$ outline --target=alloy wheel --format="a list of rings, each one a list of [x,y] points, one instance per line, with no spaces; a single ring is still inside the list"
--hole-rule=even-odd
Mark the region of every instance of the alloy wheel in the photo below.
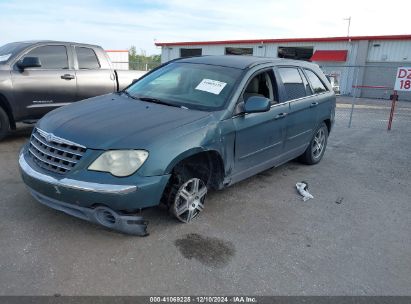
[[[320,128],[317,132],[312,143],[312,150],[311,148],[313,158],[316,159],[317,159],[321,156],[325,146],[326,138],[325,132],[324,128]]]
[[[183,184],[182,184],[177,192],[173,206],[173,211],[175,215],[179,220],[183,222],[188,223],[196,217],[204,208],[204,202],[207,192],[207,188],[205,184],[201,179],[197,178],[192,178]]]

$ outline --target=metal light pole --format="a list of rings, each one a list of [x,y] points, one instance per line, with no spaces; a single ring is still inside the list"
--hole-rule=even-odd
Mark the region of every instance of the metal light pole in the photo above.
[[[350,35],[350,28],[351,20],[351,16],[342,20],[348,21],[347,36],[349,39]]]

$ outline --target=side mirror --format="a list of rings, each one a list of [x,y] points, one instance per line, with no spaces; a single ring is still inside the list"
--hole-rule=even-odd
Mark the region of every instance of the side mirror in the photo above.
[[[243,108],[245,113],[253,113],[266,112],[270,110],[271,104],[270,99],[264,97],[258,96],[250,96],[245,102]]]
[[[42,67],[40,59],[37,57],[25,57],[17,63],[18,68],[22,69],[23,70],[27,68]]]
[[[133,79],[131,83],[132,84],[136,83],[139,79]]]

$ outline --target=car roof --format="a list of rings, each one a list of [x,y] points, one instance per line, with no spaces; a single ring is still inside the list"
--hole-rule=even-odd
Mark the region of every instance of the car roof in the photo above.
[[[220,55],[216,56],[203,56],[182,58],[175,61],[179,62],[201,64],[215,65],[233,68],[242,69],[247,69],[253,67],[257,65],[271,63],[274,65],[293,65],[307,67],[312,67],[318,65],[312,63],[300,60],[296,60],[277,58],[250,56],[228,55]]]
[[[64,41],[45,40],[30,40],[28,41],[18,41],[15,43],[20,43],[29,45],[33,45],[46,43],[59,44],[59,43],[64,44],[71,44],[88,46],[95,47],[100,47],[100,46],[92,44],[81,43]]]

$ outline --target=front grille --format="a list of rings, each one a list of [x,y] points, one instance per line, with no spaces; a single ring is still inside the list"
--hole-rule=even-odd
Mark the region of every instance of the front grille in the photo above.
[[[55,136],[40,129],[36,128],[33,132],[30,140],[29,151],[37,165],[47,170],[61,174],[64,174],[70,171],[82,157],[86,150],[86,147],[80,145],[70,141]]]

